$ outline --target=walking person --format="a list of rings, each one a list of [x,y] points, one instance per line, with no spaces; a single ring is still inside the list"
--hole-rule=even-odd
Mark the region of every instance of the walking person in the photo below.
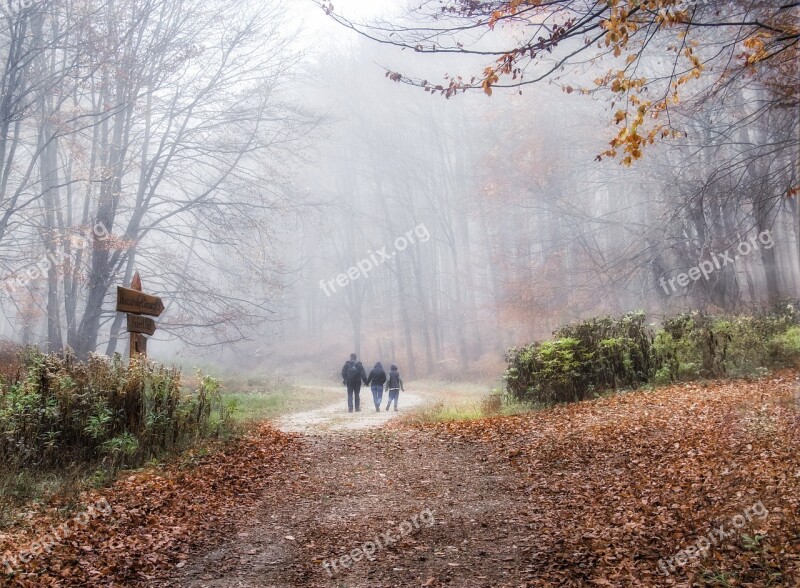
[[[391,364],[390,372],[386,384],[386,388],[388,391],[388,403],[386,409],[387,412],[394,401],[394,412],[398,411],[398,404],[399,394],[401,390],[404,391],[404,386],[397,365]]]
[[[387,376],[385,371],[382,366],[381,362],[377,362],[366,380],[364,380],[366,384],[371,385],[371,389],[375,406],[377,412],[380,412],[380,409],[383,397],[384,385],[387,380]]]
[[[355,408],[355,412],[360,412],[360,392],[362,381],[365,381],[365,371],[362,363],[357,361],[357,355],[353,352],[350,356],[350,360],[345,363],[342,369],[342,377],[343,383],[347,388],[348,412],[352,413]]]

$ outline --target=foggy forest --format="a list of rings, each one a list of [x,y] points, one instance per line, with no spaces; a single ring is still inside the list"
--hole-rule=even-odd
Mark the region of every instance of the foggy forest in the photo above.
[[[783,0],[0,0],[0,586],[799,586],[800,567],[800,3]]]

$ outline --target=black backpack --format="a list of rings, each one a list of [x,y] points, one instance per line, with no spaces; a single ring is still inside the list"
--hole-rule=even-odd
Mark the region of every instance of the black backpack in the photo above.
[[[360,371],[357,366],[355,362],[350,363],[346,372],[346,378],[348,383],[353,383],[360,378]]]

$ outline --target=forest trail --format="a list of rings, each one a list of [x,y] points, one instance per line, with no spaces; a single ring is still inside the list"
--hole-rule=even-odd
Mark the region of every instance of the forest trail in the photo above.
[[[306,416],[285,421],[325,435],[309,434],[295,437],[297,446],[248,517],[239,517],[223,542],[193,552],[180,568],[148,586],[212,588],[384,588],[417,587],[500,588],[526,586],[671,586],[735,574],[744,586],[760,586],[768,575],[775,586],[796,586],[800,571],[798,428],[796,373],[769,380],[682,385],[651,392],[628,393],[514,417],[413,427],[390,421],[380,427],[346,431],[320,428]],[[725,540],[704,560],[663,573],[659,564],[713,529],[727,528]],[[736,532],[730,523],[739,512],[747,514],[746,528]],[[746,536],[767,536],[760,551],[747,544]],[[398,540],[377,546],[388,531]]]
[[[737,579],[727,585],[800,587],[800,373],[791,370],[765,379],[695,383],[624,393],[514,416],[423,424],[390,419],[379,426],[341,431],[300,419],[310,434],[284,433],[266,423],[213,452],[190,454],[173,464],[130,473],[102,492],[114,513],[96,519],[23,569],[8,586],[19,588],[59,587],[236,588],[443,588],[713,586],[721,585],[716,579]],[[24,548],[54,520],[30,520],[31,534],[5,539]],[[690,548],[713,533],[714,542],[706,556],[688,555]]]
[[[431,434],[384,428],[392,419],[432,400],[430,391],[401,392],[399,412],[374,411],[369,389],[362,390],[362,412],[349,414],[344,400],[325,408],[288,415],[277,420],[276,427],[286,433],[301,433],[301,448],[285,469],[292,474],[277,479],[254,513],[238,527],[227,541],[189,561],[167,585],[216,588],[309,586],[318,587],[438,586],[440,581],[457,586],[501,586],[514,575],[516,556],[531,531],[513,516],[514,474],[507,464],[494,461],[471,445],[438,439]],[[372,561],[363,557],[346,568],[339,559],[366,544]]]
[[[195,556],[165,584],[162,580],[151,586],[227,588],[302,587],[373,587],[426,586],[490,587],[517,585],[512,580],[525,569],[520,560],[534,539],[533,530],[517,516],[513,497],[517,492],[514,471],[467,444],[438,439],[429,434],[368,428],[358,432],[306,436],[287,477],[275,481],[255,512],[238,526],[230,538],[212,551]],[[362,545],[371,553],[373,560],[361,559],[346,569],[337,560]]]
[[[336,432],[360,430],[381,427],[387,422],[423,404],[428,398],[419,393],[401,392],[398,404],[399,409],[396,413],[393,408],[388,412],[384,411],[388,400],[388,392],[384,393],[381,412],[375,412],[371,393],[368,387],[361,388],[361,412],[350,414],[347,409],[347,398],[344,388],[325,387],[325,391],[337,391],[341,392],[342,400],[322,408],[287,415],[276,420],[275,426],[281,431],[289,433],[300,433],[310,435]]]
[[[288,415],[277,420],[276,427],[286,433],[301,433],[302,447],[285,469],[296,474],[277,480],[259,506],[220,546],[194,557],[167,585],[217,588],[282,586],[432,586],[436,578],[446,578],[459,586],[498,586],[498,579],[513,570],[514,537],[526,530],[515,528],[513,517],[498,517],[498,513],[513,513],[513,473],[506,464],[490,463],[489,456],[464,443],[448,442],[430,435],[382,428],[391,420],[436,397],[434,389],[400,393],[400,412],[373,411],[370,389],[362,389],[362,412],[349,414],[344,400],[325,408]],[[361,560],[346,568],[336,560],[366,543],[373,561]],[[298,481],[296,471],[303,471]]]

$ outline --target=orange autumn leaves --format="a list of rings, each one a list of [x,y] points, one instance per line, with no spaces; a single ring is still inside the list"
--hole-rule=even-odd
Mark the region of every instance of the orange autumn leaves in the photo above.
[[[569,38],[580,39],[586,47],[595,47],[600,50],[589,61],[597,60],[602,55],[625,59],[624,65],[610,70],[595,80],[595,88],[574,88],[571,84],[563,87],[567,93],[593,94],[604,90],[609,92],[612,103],[620,106],[614,113],[613,121],[619,128],[608,149],[598,156],[618,158],[624,165],[630,165],[642,156],[645,147],[663,138],[681,136],[683,132],[672,127],[668,115],[669,108],[680,104],[687,84],[705,75],[714,76],[715,83],[734,77],[743,71],[768,79],[787,62],[797,59],[800,28],[791,14],[792,7],[754,3],[740,9],[737,2],[724,3],[711,0],[615,0],[589,7],[567,0],[543,3],[539,0],[511,0],[494,9],[485,24],[491,31],[501,23],[533,27],[535,31],[548,31],[549,35],[515,48],[500,56],[493,65],[485,68],[479,85],[486,94],[491,95],[494,87],[514,87],[522,82],[522,73],[527,64],[548,55],[560,59],[555,52],[558,45]],[[658,31],[675,31],[675,43],[666,49],[673,63],[665,84],[637,73],[642,58],[654,55],[661,56],[652,41]],[[735,59],[714,68],[702,56],[703,43],[715,35],[713,43],[720,46],[738,48]],[[556,79],[559,74],[555,68],[548,77]],[[784,79],[786,85],[793,85],[792,79]],[[735,12],[729,14],[726,4]]]
[[[225,528],[259,503],[264,491],[284,465],[287,456],[296,445],[296,440],[264,424],[247,436],[204,455],[204,450],[185,454],[179,463],[151,468],[125,476],[110,488],[85,494],[80,500],[85,504],[96,502],[100,497],[111,506],[112,512],[107,516],[96,518],[84,527],[75,529],[68,539],[55,546],[47,556],[34,559],[9,577],[0,569],[0,586],[27,588],[51,586],[130,586],[158,575],[186,560],[191,549],[214,540]],[[45,530],[63,523],[63,504],[56,502],[29,513],[22,524],[0,535],[0,554],[15,554],[25,549]]]
[[[800,383],[795,372],[786,372],[765,380],[678,384],[657,390],[618,393],[594,401],[563,405],[530,414],[428,425],[439,437],[478,443],[497,459],[510,463],[519,474],[518,510],[532,513],[538,551],[530,556],[530,586],[719,586],[713,578],[725,578],[730,586],[800,586]],[[678,568],[667,578],[657,564],[685,548],[760,500],[770,514],[737,531],[700,558]]]

